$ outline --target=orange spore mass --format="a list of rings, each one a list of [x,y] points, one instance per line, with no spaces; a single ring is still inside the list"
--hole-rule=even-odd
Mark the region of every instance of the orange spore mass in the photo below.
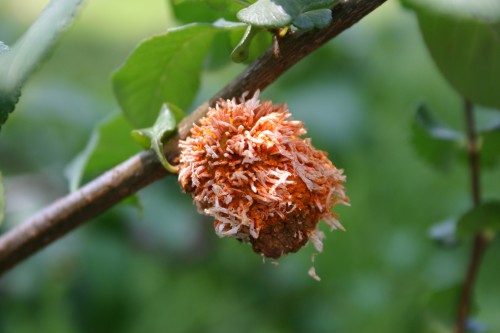
[[[183,189],[190,194],[201,213],[214,217],[214,228],[219,237],[233,237],[252,244],[254,251],[270,258],[277,258],[290,252],[295,252],[311,239],[320,251],[322,234],[317,228],[318,221],[323,219],[333,228],[343,228],[331,211],[337,203],[348,204],[343,185],[345,178],[342,170],[337,169],[328,159],[326,153],[313,148],[310,139],[301,139],[306,132],[301,121],[287,120],[292,116],[284,105],[276,106],[267,101],[260,103],[257,93],[253,98],[238,103],[234,100],[220,101],[216,107],[210,109],[206,117],[201,120],[199,126],[194,126],[189,137],[180,143],[179,181]]]

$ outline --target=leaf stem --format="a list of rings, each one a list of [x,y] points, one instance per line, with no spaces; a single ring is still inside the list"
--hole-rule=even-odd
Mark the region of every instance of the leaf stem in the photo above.
[[[165,156],[163,146],[163,144],[160,148],[159,143],[157,140],[153,140],[152,143],[152,149],[155,153],[163,166],[169,173],[176,174],[178,173],[178,167],[170,164]]]
[[[474,236],[474,242],[468,266],[459,301],[456,322],[455,333],[465,333],[467,328],[467,320],[470,313],[474,285],[480,266],[483,257],[488,244],[488,241],[485,235],[479,233]],[[464,98],[464,108],[468,142],[468,150],[471,186],[471,194],[474,207],[478,207],[481,203],[480,163],[480,154],[475,123],[473,106],[470,100]]]

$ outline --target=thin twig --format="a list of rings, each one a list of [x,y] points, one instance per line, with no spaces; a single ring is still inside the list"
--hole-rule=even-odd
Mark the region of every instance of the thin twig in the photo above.
[[[475,280],[479,270],[481,261],[483,257],[488,244],[486,237],[480,233],[475,235],[471,256],[469,261],[465,279],[460,297],[456,321],[456,333],[465,333],[472,300],[473,289]],[[474,207],[478,207],[481,203],[480,163],[480,154],[475,123],[473,105],[467,98],[464,102],[465,120],[467,129],[469,162],[471,185],[471,189],[472,199]]]
[[[98,216],[124,199],[149,184],[168,175],[151,151],[145,151],[131,158],[87,184],[79,190],[62,198],[48,206],[25,222],[9,231],[0,238],[0,274],[11,268],[24,259],[67,233],[78,226]],[[260,58],[238,77],[218,93],[209,101],[199,107],[181,122],[178,128],[178,135],[166,144],[166,155],[169,160],[175,160],[178,154],[178,140],[187,136],[192,125],[205,115],[209,105],[213,105],[220,98],[226,99],[241,95],[246,91],[253,93],[258,89],[262,90],[277,79],[287,70],[309,54],[354,24],[381,5],[386,0],[342,0],[332,7],[333,19],[331,25],[324,29],[288,35],[280,41],[280,59],[275,58],[272,47]]]
[[[480,152],[479,148],[474,115],[474,111],[472,103],[468,99],[464,99],[464,105],[465,119],[467,131],[468,143],[468,149],[471,185],[471,190],[473,203],[475,207],[479,206],[481,202],[481,194],[480,171]]]

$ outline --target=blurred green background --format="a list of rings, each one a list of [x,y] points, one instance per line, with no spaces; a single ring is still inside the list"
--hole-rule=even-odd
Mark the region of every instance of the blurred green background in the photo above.
[[[262,260],[249,246],[230,239],[217,239],[210,220],[197,214],[188,196],[181,193],[174,176],[158,182],[138,193],[144,210],[123,204],[58,241],[0,278],[0,333],[63,332],[424,332],[434,329],[436,311],[428,301],[432,293],[455,286],[463,279],[470,243],[442,250],[429,238],[429,229],[435,224],[461,215],[471,206],[467,166],[461,165],[447,173],[437,172],[419,160],[411,145],[411,124],[417,104],[424,100],[442,119],[461,131],[463,125],[461,100],[440,75],[425,49],[414,14],[402,8],[397,1],[390,1],[292,69],[262,94],[266,98],[287,103],[295,118],[304,121],[315,146],[328,151],[333,163],[345,170],[352,207],[339,207],[340,219],[348,232],[327,232],[324,251],[314,262],[322,282],[313,281],[307,274],[314,251],[311,246],[280,260],[277,266]],[[110,76],[140,40],[177,24],[165,0],[130,1],[88,1],[72,27],[67,31],[50,59],[28,82],[15,112],[0,132],[0,169],[4,175],[7,194],[6,218],[0,232],[5,231],[67,192],[65,167],[83,149],[95,125],[119,109],[111,90]],[[477,282],[478,320],[486,325],[489,332],[500,332],[499,241],[494,242],[487,253]],[[0,40],[12,45],[35,19],[48,1],[4,0],[0,3]],[[205,72],[195,106],[231,81],[245,66],[235,64]],[[483,174],[484,198],[500,197],[500,172],[487,171]]]

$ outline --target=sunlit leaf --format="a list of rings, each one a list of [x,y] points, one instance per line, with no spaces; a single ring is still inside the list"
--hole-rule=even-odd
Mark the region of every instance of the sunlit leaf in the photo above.
[[[0,225],[2,224],[5,212],[5,192],[4,188],[3,181],[2,173],[0,171]]]
[[[456,0],[433,1],[427,0],[406,0],[407,4],[417,11],[421,31],[426,44],[437,66],[448,81],[459,93],[475,103],[491,107],[500,108],[500,95],[497,90],[500,85],[500,2],[495,0],[472,1]]]
[[[418,107],[412,127],[412,141],[414,149],[424,161],[440,170],[445,171],[449,170],[456,160],[465,139],[461,133],[455,131],[438,121],[425,104],[423,104]]]
[[[130,139],[130,133],[133,128],[122,115],[117,113],[97,126],[93,132],[85,148],[68,166],[65,173],[69,183],[69,187],[71,191],[76,191],[84,179],[88,179],[97,175],[115,166],[140,151],[139,147]]]
[[[176,126],[179,121],[181,121],[184,116],[183,110],[173,105],[164,104],[161,109],[157,119],[152,127],[145,128],[131,131],[132,137],[142,146],[147,149],[152,149],[155,153],[162,164],[169,172],[176,172],[176,170],[165,158],[163,146],[166,140],[171,134],[175,132]]]
[[[331,11],[327,7],[333,4],[333,0],[258,0],[257,2],[239,11],[237,17],[242,21],[251,25],[267,28],[280,28],[292,24],[301,29],[305,29],[320,28],[324,27],[330,23],[332,18]]]
[[[234,29],[241,29],[242,24],[223,21],[219,21],[213,24],[193,24],[168,30],[165,34],[158,35],[144,41],[135,49],[126,62],[113,76],[113,85],[116,96],[127,119],[136,127],[145,127],[154,122],[158,111],[163,103],[170,103],[185,109],[190,105],[198,90],[201,70],[203,62],[210,48],[212,41],[217,33]]]
[[[500,230],[500,201],[493,201],[481,205],[470,210],[463,215],[459,220],[457,231],[460,236],[470,236],[482,232],[486,232],[489,234],[494,234]]]
[[[24,35],[9,49],[2,43],[0,43],[0,128],[6,121],[9,115],[14,109],[20,97],[22,85],[40,64],[53,48],[60,35],[69,25],[83,0],[52,0],[43,12]]]

